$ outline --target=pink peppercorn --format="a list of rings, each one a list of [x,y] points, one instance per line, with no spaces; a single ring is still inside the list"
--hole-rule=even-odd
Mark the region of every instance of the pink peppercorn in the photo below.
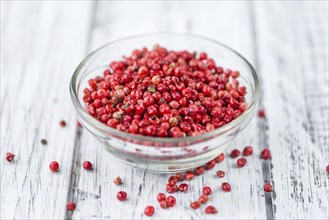
[[[216,173],[216,174],[219,178],[223,178],[225,176],[225,172],[220,170],[219,169]]]
[[[190,205],[191,208],[194,209],[198,209],[201,205],[202,204],[198,201],[194,201],[196,202],[192,202]]]
[[[49,167],[52,172],[58,172],[59,170],[59,165],[57,161],[54,161],[50,163]]]
[[[73,202],[69,202],[69,204],[68,202],[66,206],[68,211],[72,211],[75,210],[76,206],[77,205]]]
[[[217,212],[216,208],[214,206],[210,205],[206,207],[205,212],[207,214],[216,214]]]
[[[225,158],[225,157],[224,153],[222,153],[213,160],[217,161],[215,162],[218,163],[222,162]]]
[[[179,191],[186,192],[188,191],[188,187],[189,185],[185,183],[183,183],[179,185],[178,188]]]
[[[267,160],[271,158],[271,153],[269,149],[264,149],[261,153],[261,157],[262,159]]]
[[[119,191],[117,194],[117,198],[119,201],[123,201],[127,199],[127,193],[124,191]]]
[[[83,164],[83,168],[86,170],[91,170],[93,167],[91,162],[89,161],[84,161]]]
[[[272,192],[273,188],[271,184],[267,183],[269,184],[265,184],[264,187],[265,192]]]
[[[153,216],[153,215],[155,211],[154,207],[152,206],[146,206],[144,210],[144,214],[147,216]]]
[[[237,167],[239,167],[240,168],[245,166],[247,162],[247,160],[246,159],[242,157],[243,158],[238,159],[237,162]]]
[[[207,187],[204,187],[202,191],[204,195],[209,196],[212,192],[211,188],[209,186],[205,186]]]
[[[6,159],[9,163],[10,162],[14,159],[15,155],[9,152],[7,152],[6,155]]]
[[[231,191],[231,187],[229,183],[225,182],[223,182],[221,186],[222,190],[225,192],[230,192]]]
[[[233,151],[232,149],[231,155],[230,153],[231,158],[235,158],[239,156],[240,155],[240,151],[236,149],[234,149]]]
[[[248,156],[252,155],[253,151],[252,147],[250,146],[246,146],[243,151],[243,156]]]
[[[165,201],[166,199],[166,195],[162,193],[158,193],[157,196],[157,200],[160,204],[161,201]]]

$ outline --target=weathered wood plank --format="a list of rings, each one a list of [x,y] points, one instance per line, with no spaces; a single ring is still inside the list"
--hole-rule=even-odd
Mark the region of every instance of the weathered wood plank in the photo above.
[[[85,53],[86,47],[86,35],[87,29],[85,24],[89,22],[89,3],[28,2],[12,2],[6,1],[1,3],[2,16],[1,37],[1,128],[1,198],[0,211],[2,219],[57,219],[64,218],[67,192],[70,174],[76,123],[69,97],[68,83],[74,69]],[[56,159],[60,164],[60,173],[52,173],[49,169],[49,163]],[[13,152],[17,156],[11,164],[4,160],[6,152]],[[64,128],[60,127],[58,122],[63,119],[69,124]],[[43,146],[40,142],[41,137],[48,139],[48,145]]]
[[[220,180],[215,177],[216,169],[192,181],[189,195],[177,194],[177,204],[174,210],[161,210],[156,201],[155,196],[157,192],[164,192],[168,175],[152,174],[126,166],[103,150],[91,135],[84,131],[81,138],[79,169],[83,160],[91,160],[95,165],[95,169],[92,173],[80,169],[77,176],[78,184],[73,196],[77,200],[78,206],[72,217],[76,219],[83,218],[106,218],[137,219],[142,218],[144,207],[149,204],[155,205],[157,212],[154,218],[164,219],[195,218],[211,218],[215,216],[205,216],[203,208],[195,212],[189,208],[189,203],[197,199],[204,185],[208,184],[214,186],[214,193],[210,203],[218,207],[219,212],[216,218],[266,218],[264,194],[262,189],[263,181],[261,163],[257,156],[248,158],[248,162],[252,165],[239,170],[235,167],[235,160],[229,160],[216,167],[227,171],[227,176],[224,180],[231,182],[234,191],[227,194],[219,191]],[[199,2],[147,2],[142,3],[138,2],[100,2],[97,7],[97,13],[95,27],[92,33],[91,48],[96,48],[111,40],[135,34],[159,31],[189,32],[209,37],[227,44],[238,50],[249,59],[253,60],[252,37],[249,11],[244,9],[248,6],[247,2],[242,4],[230,3],[211,3],[203,4]],[[253,145],[256,152],[260,150],[256,119],[234,143],[230,149],[237,147],[241,149],[247,144]],[[129,199],[123,203],[117,201],[115,197],[120,188],[128,191]],[[125,183],[121,186],[116,186],[111,182],[118,174],[122,177]],[[241,28],[231,28],[235,24],[240,24]],[[229,17],[231,25],[226,21]],[[209,27],[211,23],[214,27]]]
[[[329,130],[328,125],[329,120],[328,115],[329,108],[328,99],[329,94],[328,87],[328,2],[297,2],[273,3],[265,3],[255,4],[255,15],[257,23],[256,28],[258,44],[258,69],[262,77],[264,101],[264,105],[267,111],[268,131],[268,143],[273,155],[271,162],[271,176],[275,190],[273,194],[275,217],[279,219],[328,219],[328,199],[329,195],[328,180],[325,168],[328,162],[328,134]]]

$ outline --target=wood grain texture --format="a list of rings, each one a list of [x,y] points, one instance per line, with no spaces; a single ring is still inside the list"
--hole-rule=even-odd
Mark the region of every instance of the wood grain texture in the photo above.
[[[1,2],[1,128],[0,219],[142,219],[145,205],[153,204],[156,208],[155,219],[329,219],[329,182],[325,169],[329,160],[329,87],[328,64],[328,2],[249,2],[177,1],[127,2],[111,1],[89,2]],[[237,170],[234,160],[229,159],[201,177],[196,177],[190,184],[190,192],[186,194],[176,193],[177,203],[174,209],[163,210],[158,206],[155,196],[157,192],[164,192],[168,175],[153,174],[127,166],[105,151],[91,135],[82,129],[77,129],[73,108],[69,100],[68,83],[72,73],[79,62],[87,53],[112,40],[137,34],[162,31],[193,33],[211,38],[228,45],[238,51],[254,65],[261,78],[263,92],[260,104],[266,111],[266,120],[255,118],[227,151],[249,145],[254,147],[255,155],[248,158],[248,166]],[[213,216],[205,215],[204,208],[194,211],[189,208],[189,203],[197,199],[204,185],[211,185],[214,191],[209,203],[217,207],[219,213]],[[266,147],[271,149],[273,156],[268,162],[259,160],[259,152]],[[230,182],[233,189],[231,193],[222,193],[218,187],[223,180]],[[50,173],[48,166],[52,160],[57,160],[61,165],[60,173]],[[116,193],[121,189],[128,192],[128,200],[123,203],[116,200]],[[275,192],[265,195],[263,189],[264,182],[272,182]],[[85,159],[94,163],[94,171],[83,170],[81,165]],[[3,160],[7,151],[17,154],[13,164]],[[78,208],[73,212],[66,212],[65,203],[75,201]],[[226,176],[222,181],[214,176],[217,169],[226,170]],[[118,175],[122,177],[124,184],[118,187],[111,182]],[[63,118],[69,125],[62,129],[57,123]],[[48,146],[40,145],[40,138],[48,139]]]
[[[328,84],[328,2],[289,2],[280,4],[255,4],[256,28],[259,65],[258,70],[262,77],[264,105],[267,113],[268,129],[268,143],[273,155],[271,162],[271,178],[275,189],[274,194],[275,214],[278,219],[288,218],[311,219],[328,219],[328,178],[325,168],[328,163],[328,121]]]
[[[1,159],[1,219],[64,219],[71,166],[76,126],[73,109],[69,97],[68,83],[72,73],[86,51],[86,32],[85,23],[89,23],[89,3],[84,3],[26,2],[7,2],[1,2],[1,9],[4,13],[2,18],[1,35],[2,42],[1,49],[1,64]],[[49,163],[56,159],[60,164],[60,173],[52,173],[49,169]],[[12,152],[17,155],[11,164],[4,160],[6,152]],[[59,121],[63,119],[67,121],[68,126],[64,128],[59,127]],[[40,143],[41,138],[46,138],[49,143],[45,146]]]
[[[236,169],[234,160],[229,160],[217,167],[227,171],[227,177],[220,181],[215,175],[216,169],[190,182],[190,191],[187,195],[177,194],[177,204],[174,210],[162,210],[157,203],[155,196],[157,192],[165,192],[165,185],[169,175],[151,174],[141,170],[134,169],[123,164],[111,155],[107,154],[90,134],[83,132],[80,145],[81,161],[86,160],[95,161],[95,172],[88,172],[80,169],[77,178],[77,187],[73,194],[79,205],[73,215],[73,219],[88,218],[138,219],[144,218],[143,213],[144,207],[149,204],[153,204],[158,211],[154,217],[156,219],[186,219],[213,218],[213,216],[204,216],[204,208],[194,211],[189,206],[190,202],[196,200],[200,194],[203,186],[210,185],[215,189],[211,201],[219,210],[218,218],[255,218],[262,219],[266,218],[264,193],[262,189],[263,185],[261,162],[257,157],[248,158],[248,163],[254,164],[243,169]],[[95,48],[111,40],[124,36],[154,31],[189,32],[210,37],[227,44],[242,51],[249,60],[253,58],[251,25],[249,11],[245,9],[249,4],[223,3],[204,4],[197,2],[175,2],[131,3],[102,2],[97,4],[95,26],[92,32],[91,48]],[[255,146],[255,151],[260,152],[256,120],[254,120],[242,135],[236,140],[231,148],[236,147],[242,150],[246,143]],[[239,28],[230,28],[225,19],[235,10],[240,16],[230,18],[232,23],[241,25],[245,40],[240,41]],[[234,193],[224,193],[219,190],[219,184],[225,180],[231,182]],[[129,200],[123,203],[116,200],[116,193],[121,189],[126,190],[129,196]],[[120,174],[124,181],[124,185],[116,186],[112,183],[113,179]],[[211,20],[216,20],[216,28],[208,28],[204,23]],[[119,25],[115,20],[121,14]],[[177,15],[179,15],[179,19],[173,20]],[[135,18],[132,25],[131,18]],[[231,212],[235,209],[240,212]],[[184,11],[178,10],[185,7]]]

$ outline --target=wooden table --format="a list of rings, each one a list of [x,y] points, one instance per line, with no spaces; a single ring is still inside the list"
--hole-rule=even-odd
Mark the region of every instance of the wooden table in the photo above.
[[[328,219],[329,197],[327,166],[329,158],[329,136],[328,21],[328,2],[208,2],[194,1],[186,2],[164,1],[142,2],[125,2],[105,1],[99,2],[57,1],[15,2],[3,1],[1,7],[1,219],[97,219],[101,218],[118,219],[135,219],[146,218],[142,215],[145,206],[151,204],[156,206],[155,219],[311,219]],[[260,105],[266,112],[266,120],[255,118],[245,131],[237,139],[228,150],[235,148],[243,149],[244,145],[253,145],[256,154],[248,159],[248,166],[242,169],[233,168],[234,160],[228,159],[206,174],[191,181],[189,194],[177,194],[177,204],[175,208],[164,210],[160,209],[155,198],[156,193],[165,191],[164,186],[168,176],[148,173],[125,165],[103,150],[89,133],[77,128],[75,115],[69,95],[68,84],[75,67],[91,51],[108,42],[125,36],[158,31],[193,33],[215,39],[237,50],[253,64],[261,78],[262,90]],[[204,215],[204,208],[194,211],[189,208],[189,203],[197,198],[205,184],[213,186],[214,192],[209,203],[218,207],[218,215]],[[223,193],[218,187],[221,181],[213,175],[218,168],[228,171],[225,179],[232,184],[232,193]],[[259,152],[268,147],[273,155],[271,160],[263,161],[259,159]],[[127,190],[129,198],[126,202],[116,201],[115,194],[121,189]],[[87,172],[80,167],[84,160],[91,160],[96,168],[91,172]],[[49,172],[49,163],[56,159],[60,164],[60,173]],[[66,212],[66,203],[73,200],[78,204],[74,212]],[[266,181],[274,185],[273,193],[264,194],[263,186]],[[125,184],[116,187],[111,181],[120,174]],[[17,155],[11,164],[4,159],[7,151]],[[67,121],[67,127],[61,128],[58,122],[63,119]],[[48,145],[40,145],[41,138],[48,139]]]

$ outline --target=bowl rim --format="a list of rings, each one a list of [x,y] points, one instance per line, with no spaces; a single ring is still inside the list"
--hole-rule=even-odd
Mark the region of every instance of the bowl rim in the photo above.
[[[142,141],[146,141],[166,143],[171,143],[191,141],[197,141],[201,139],[206,139],[226,132],[231,130],[237,125],[243,122],[251,114],[258,103],[261,91],[259,78],[255,70],[248,60],[235,50],[224,44],[212,39],[203,36],[187,33],[161,32],[157,32],[153,33],[148,33],[129,36],[114,40],[98,48],[90,53],[83,59],[75,70],[71,78],[70,83],[70,95],[73,103],[77,111],[79,117],[86,121],[93,126],[97,128],[96,129],[106,133],[110,133],[125,139],[129,138]],[[86,112],[79,100],[78,95],[76,89],[76,80],[77,80],[81,70],[85,64],[92,56],[108,46],[128,40],[136,38],[155,36],[157,35],[168,36],[179,36],[183,37],[185,36],[212,42],[228,50],[238,57],[247,67],[250,70],[255,87],[255,91],[252,95],[252,99],[248,107],[239,117],[228,123],[214,130],[200,135],[192,136],[187,136],[179,138],[167,137],[168,138],[158,137],[152,137],[140,135],[133,134],[126,132],[120,131],[111,127],[110,127],[99,121]]]

